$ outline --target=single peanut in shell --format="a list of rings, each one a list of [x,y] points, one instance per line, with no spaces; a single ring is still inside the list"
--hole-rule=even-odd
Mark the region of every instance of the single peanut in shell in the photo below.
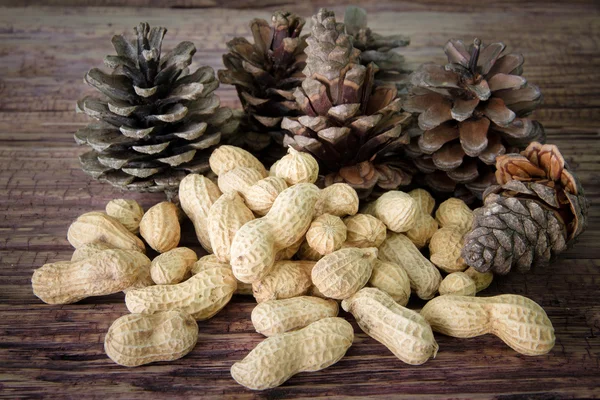
[[[278,161],[274,171],[275,175],[285,180],[287,184],[291,186],[300,183],[315,183],[318,177],[319,169],[318,164],[314,157],[308,153],[303,152],[299,152],[292,147],[288,147],[288,154],[283,157]]]
[[[430,252],[430,258],[431,262],[444,271],[448,273],[464,271],[468,267],[461,255],[461,251],[463,247],[463,234],[454,227],[443,227],[435,232],[431,239],[429,246]]]
[[[394,232],[405,232],[413,228],[417,219],[418,211],[415,200],[409,194],[399,191],[388,191],[381,196],[376,200],[365,207],[362,212],[373,216],[379,219],[386,225],[388,229]]]
[[[218,184],[219,188],[223,194],[230,193],[238,193],[243,196],[250,188],[265,177],[263,174],[255,169],[247,167],[238,167],[234,169],[218,176]]]
[[[447,275],[442,281],[440,285],[439,290],[440,295],[452,295],[475,296],[476,292],[476,285],[474,281],[469,276],[462,272],[455,272]]]
[[[472,229],[473,216],[473,212],[462,200],[455,198],[451,198],[441,203],[436,212],[436,219],[441,227],[453,227],[463,234],[463,235]]]
[[[392,297],[400,305],[405,306],[408,302],[411,293],[410,280],[407,273],[403,268],[396,264],[379,260],[375,260],[373,267],[373,271],[369,281],[370,285],[383,291]]]
[[[476,292],[479,292],[489,287],[493,280],[493,272],[482,273],[478,271],[471,267],[469,267],[463,272],[468,276],[475,282],[476,288]]]
[[[117,220],[131,232],[136,235],[139,231],[139,225],[144,213],[143,209],[135,200],[129,199],[114,199],[107,204],[105,210],[107,214]]]
[[[253,294],[257,302],[260,303],[269,300],[289,298],[306,294],[308,290],[312,285],[310,275],[310,271],[315,263],[310,261],[294,261],[286,260],[276,262],[271,272],[258,281],[252,282]]]
[[[179,247],[166,252],[158,256],[152,260],[150,271],[153,282],[160,285],[172,284],[176,284],[181,282],[189,276],[191,267],[197,260],[197,256],[194,251],[186,247]]]
[[[324,255],[329,254],[340,248],[346,239],[346,234],[347,230],[346,226],[340,217],[334,216],[330,214],[323,214],[314,219],[309,228],[306,234],[306,240],[310,247],[320,254]]]
[[[248,208],[256,214],[260,216],[266,215],[271,208],[275,200],[280,193],[288,187],[284,179],[275,176],[271,176],[260,180],[246,190],[243,194],[245,202]]]
[[[178,218],[177,206],[170,202],[166,201],[157,204],[149,209],[144,215],[140,223],[140,234],[153,249],[160,253],[166,252],[178,246],[180,239],[181,230]]]
[[[145,252],[145,247],[142,241],[115,219],[101,212],[89,212],[80,216],[70,225],[67,236],[69,243],[76,249],[87,244],[102,242],[115,249],[132,250],[140,252]]]
[[[358,247],[362,248],[371,247],[379,247],[386,238],[387,229],[384,223],[378,219],[370,215],[364,214],[355,214],[344,219],[344,222],[347,228],[347,237],[344,245],[348,247]]]
[[[213,151],[209,159],[209,164],[212,171],[218,176],[228,172],[238,167],[247,167],[252,168],[260,172],[263,176],[267,176],[266,170],[263,164],[249,152],[239,147],[227,145],[222,145]]]
[[[321,190],[320,194],[315,206],[315,217],[326,213],[340,217],[354,215],[358,212],[359,206],[359,199],[356,190],[349,185],[344,183],[335,183]]]

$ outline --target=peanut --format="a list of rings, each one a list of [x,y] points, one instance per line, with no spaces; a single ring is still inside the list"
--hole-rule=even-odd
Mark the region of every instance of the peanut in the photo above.
[[[218,176],[218,186],[223,194],[230,193],[239,193],[243,196],[250,188],[265,177],[265,176],[255,169],[247,167],[238,167],[234,169]]]
[[[151,314],[159,311],[174,310],[179,310],[187,312],[197,320],[209,319],[220,311],[230,300],[237,287],[237,283],[230,269],[225,267],[217,266],[205,269],[194,275],[189,279],[181,283],[173,285],[158,285],[130,291],[126,294],[125,300],[128,310],[133,313]]]
[[[471,230],[473,219],[473,213],[467,205],[462,200],[455,198],[451,198],[441,203],[436,212],[436,219],[441,227],[454,227],[463,235]]]
[[[211,153],[209,160],[209,164],[212,171],[218,176],[228,172],[238,167],[247,167],[252,168],[260,172],[263,176],[267,176],[266,170],[263,164],[249,152],[241,148],[228,145],[222,145]]]
[[[415,200],[409,194],[399,191],[388,191],[373,202],[367,205],[362,212],[373,216],[379,219],[386,225],[388,229],[394,232],[405,232],[413,228],[416,222],[418,213]]]
[[[276,255],[276,261],[283,260],[288,260],[292,258],[298,251],[300,247],[304,241],[304,237],[301,237],[298,241],[291,246],[288,247],[279,251]]]
[[[145,252],[145,247],[142,241],[136,236],[129,231],[120,223],[115,219],[101,212],[89,212],[80,216],[70,225],[67,236],[69,243],[76,249],[87,244],[102,242],[113,248],[128,250],[132,250],[140,252]]]
[[[245,202],[248,208],[256,214],[260,216],[266,215],[271,208],[275,200],[280,193],[288,187],[286,183],[282,178],[276,177],[266,177],[248,188],[243,194]]]
[[[314,205],[318,197],[319,190],[314,184],[301,183],[284,190],[276,199],[270,211],[263,217],[249,222],[240,228],[234,237],[231,247],[231,264],[236,278],[245,283],[252,283],[260,279],[270,272],[274,264],[276,253],[281,250],[296,244],[309,228],[314,211]]]
[[[193,224],[195,229],[196,235],[202,247],[211,254],[212,250],[206,222],[209,210],[212,205],[221,195],[219,188],[209,179],[201,175],[195,174],[188,174],[181,182],[179,188],[179,198],[181,207]]]
[[[411,289],[414,290],[418,297],[425,300],[433,298],[437,292],[442,279],[440,272],[430,261],[426,259],[410,240],[404,234],[390,233],[379,249],[379,257],[381,260],[397,264],[405,270],[409,277],[411,284]]]
[[[315,263],[311,261],[288,261],[277,261],[271,272],[258,281],[253,282],[252,286],[255,299],[259,303],[269,300],[278,299],[284,299],[299,296],[305,294],[312,285],[309,268],[311,268]]]
[[[414,243],[416,247],[420,249],[427,245],[431,238],[437,231],[439,227],[438,223],[432,216],[427,214],[422,213],[417,216],[416,221],[414,227],[406,232],[407,237]]]
[[[170,202],[166,201],[157,204],[147,210],[140,223],[140,234],[153,249],[160,253],[166,252],[178,246],[180,239],[181,231],[178,217],[177,206]]]
[[[340,248],[346,239],[346,234],[347,230],[346,226],[340,217],[335,216],[328,214],[324,214],[314,219],[306,234],[306,240],[309,246],[320,254],[323,255],[329,254]]]
[[[321,190],[320,194],[315,206],[315,215],[318,216],[326,213],[340,217],[350,215],[354,215],[358,212],[359,204],[359,199],[356,190],[349,185],[344,183],[336,183]]]
[[[219,261],[229,263],[230,259],[230,255],[231,243],[236,232],[246,223],[254,219],[252,211],[246,206],[238,193],[233,192],[224,194],[211,206],[207,218],[207,222],[211,247],[215,255]]]
[[[107,204],[105,210],[106,214],[116,219],[132,233],[136,235],[139,231],[139,225],[144,213],[143,209],[135,200],[125,199],[114,199]]]
[[[274,169],[275,176],[282,178],[291,186],[300,183],[315,183],[318,177],[319,169],[318,164],[314,157],[308,153],[303,152],[299,152],[290,146],[288,149],[288,154],[280,159]]]
[[[413,365],[419,365],[424,363],[430,358],[435,358],[439,347],[434,338],[432,330],[426,320],[418,313],[396,303],[391,296],[376,288],[363,288],[351,297],[342,301],[342,308],[354,316],[360,328],[367,334],[384,345],[398,358],[404,362]]]
[[[377,257],[378,252],[376,248],[345,248],[336,251],[323,257],[312,269],[312,281],[321,293],[327,297],[335,299],[344,299],[351,296],[363,287],[368,281],[371,276],[374,263]]]
[[[338,305],[336,301],[307,296],[301,296],[279,300],[271,300],[260,303],[253,309],[251,316],[252,323],[257,332],[267,336],[271,336],[302,328],[318,320],[329,317],[336,317],[338,314]]]
[[[106,250],[113,249],[113,247],[103,242],[98,242],[94,243],[89,243],[82,246],[74,250],[71,261],[80,261],[90,257],[102,251]]]
[[[548,353],[553,347],[555,342],[554,329],[550,320],[543,309],[537,303],[523,296],[508,294],[484,298],[451,295],[441,296],[428,302],[421,311],[421,315],[430,323],[433,330],[452,337],[467,338],[474,337],[489,333],[497,336],[513,349],[518,352],[525,355],[540,355]]]
[[[198,260],[196,253],[192,250],[186,247],[179,247],[166,252],[158,256],[152,261],[150,271],[153,282],[160,285],[175,284],[182,282],[189,274],[191,266]]]
[[[424,214],[431,215],[435,206],[435,201],[431,194],[423,189],[419,188],[413,190],[408,193],[415,201],[415,204],[418,210],[419,210]]]
[[[306,240],[303,240],[299,249],[297,253],[297,256],[302,260],[319,261],[322,257],[323,259],[323,255],[319,253],[311,247],[310,246]]]
[[[181,311],[174,310],[156,313],[152,315],[138,314],[124,315],[113,322],[105,337],[104,346],[106,354],[116,363],[123,366],[132,367],[159,361],[170,361],[178,359],[189,353],[194,347],[198,338],[198,326],[195,320],[188,314]]]
[[[410,284],[410,280],[405,270],[397,264],[385,262],[376,259],[373,267],[373,271],[369,283],[370,285],[381,290],[389,295],[400,305],[405,306],[408,302],[411,293]]]
[[[209,269],[215,267],[222,267],[226,268],[231,269],[231,265],[228,263],[224,263],[220,262],[214,254],[210,254],[203,257],[193,264],[190,271],[192,275],[194,275],[206,269]],[[234,294],[241,295],[253,295],[252,286],[253,285],[237,281],[237,288]]]
[[[435,232],[429,245],[431,262],[444,271],[448,273],[464,271],[467,267],[467,266],[461,255],[461,251],[463,246],[463,235],[454,227],[444,227]]]
[[[468,276],[475,282],[476,288],[476,292],[479,292],[489,287],[493,280],[493,273],[491,272],[482,273],[478,271],[471,267],[469,267],[463,272]]]
[[[353,327],[342,318],[333,317],[319,320],[302,329],[273,336],[264,340],[241,361],[234,364],[231,369],[231,376],[241,385],[254,390],[263,390],[279,386],[297,373],[317,371],[329,367],[341,359],[352,344],[354,337]]]
[[[44,302],[48,304],[67,304],[74,303],[88,297],[106,295],[118,292],[128,288],[137,283],[143,275],[148,273],[150,261],[146,256],[138,251],[117,249],[108,249],[80,261],[61,261],[44,265],[34,271],[32,278],[33,293]]]
[[[440,295],[452,295],[475,296],[476,292],[476,286],[474,280],[473,280],[463,272],[454,272],[446,276],[442,281],[440,285],[439,290]]]
[[[344,222],[347,228],[347,237],[344,245],[350,247],[358,247],[362,248],[371,247],[378,247],[385,241],[387,229],[385,224],[378,219],[370,215],[364,214],[357,214],[346,218],[345,217]]]

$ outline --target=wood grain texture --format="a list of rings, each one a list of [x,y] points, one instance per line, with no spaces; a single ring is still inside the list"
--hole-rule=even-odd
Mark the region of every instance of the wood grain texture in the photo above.
[[[557,143],[580,177],[593,206],[590,212],[590,226],[576,245],[547,269],[496,279],[485,295],[508,293],[527,295],[545,308],[556,329],[557,345],[550,354],[539,357],[520,356],[491,335],[465,340],[436,335],[440,348],[437,358],[415,368],[399,361],[384,347],[361,332],[353,321],[357,340],[342,361],[322,372],[298,374],[281,387],[258,395],[236,384],[228,372],[232,364],[246,355],[263,337],[253,331],[249,316],[255,303],[249,298],[237,297],[215,318],[199,323],[200,337],[196,348],[181,360],[130,369],[113,364],[103,352],[103,338],[112,321],[127,312],[122,294],[84,300],[76,305],[45,306],[31,293],[31,271],[47,262],[69,259],[72,252],[65,235],[70,222],[84,212],[103,209],[108,200],[123,196],[136,199],[146,208],[164,199],[160,194],[121,194],[110,186],[91,181],[78,167],[77,155],[86,150],[76,147],[72,135],[77,128],[86,124],[86,118],[74,112],[75,100],[90,90],[81,82],[85,72],[111,53],[110,36],[127,32],[140,21],[168,26],[165,49],[183,40],[192,40],[198,48],[194,62],[220,68],[226,41],[238,35],[249,36],[248,23],[254,17],[267,18],[272,10],[283,7],[307,16],[325,4],[342,16],[344,7],[335,2],[247,1],[177,0],[168,4],[157,0],[86,0],[0,1],[1,6],[33,6],[0,8],[0,247],[0,397],[88,397],[141,399],[150,397],[263,398],[374,396],[416,398],[535,398],[600,397],[600,208],[600,89],[600,5],[593,1],[465,1],[458,5],[437,0],[401,1],[364,1],[372,26],[382,33],[400,32],[412,36],[412,45],[402,50],[412,68],[425,61],[443,62],[442,46],[448,38],[480,36],[484,41],[504,40],[510,50],[526,54],[525,76],[543,90],[545,103],[535,115],[547,128],[550,142]],[[182,225],[182,244],[200,251],[189,220]],[[217,89],[224,105],[239,105],[231,86]],[[412,299],[408,307],[419,309],[424,303]]]

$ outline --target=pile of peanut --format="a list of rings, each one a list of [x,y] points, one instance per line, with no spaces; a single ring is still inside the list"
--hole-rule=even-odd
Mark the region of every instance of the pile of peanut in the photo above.
[[[464,234],[471,228],[473,213],[460,199],[449,199],[438,206],[434,218],[435,200],[426,190],[390,191],[359,210],[359,200],[354,188],[340,182],[321,190],[315,185],[319,166],[311,155],[291,150],[268,171],[253,155],[237,147],[222,146],[212,153],[209,164],[217,180],[191,173],[181,182],[179,193],[180,210],[174,203],[162,202],[145,211],[133,200],[112,200],[103,212],[83,213],[69,228],[68,239],[75,249],[71,261],[48,263],[35,271],[31,280],[35,295],[48,304],[71,304],[87,297],[126,291],[125,302],[130,314],[115,320],[105,337],[105,352],[115,362],[126,367],[181,358],[194,349],[198,336],[198,321],[214,317],[235,295],[253,295],[258,304],[250,316],[256,331],[268,337],[243,359],[231,366],[231,376],[240,384],[255,391],[276,387],[298,372],[322,370],[340,360],[354,341],[354,330],[348,321],[338,317],[339,305],[353,315],[362,331],[384,345],[403,362],[417,366],[436,356],[438,348],[433,331],[462,339],[492,332],[520,354],[535,355],[549,353],[555,342],[553,326],[543,309],[534,302],[517,294],[478,298],[474,297],[492,282],[492,273],[482,274],[466,266],[460,254]],[[210,254],[199,259],[194,251],[180,245],[180,219],[185,214],[192,222],[200,244]],[[429,301],[419,313],[405,307],[411,294]],[[160,255],[152,260],[145,256],[145,245],[138,235]],[[426,258],[420,250],[428,246],[430,257]]]

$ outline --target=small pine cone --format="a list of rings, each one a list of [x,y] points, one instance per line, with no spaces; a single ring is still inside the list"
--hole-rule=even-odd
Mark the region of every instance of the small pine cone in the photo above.
[[[462,255],[468,265],[483,273],[491,270],[499,274],[507,274],[513,265],[521,272],[527,272],[533,266],[544,265],[548,264],[552,256],[565,250],[567,235],[565,224],[559,214],[550,209],[543,206],[537,201],[525,198],[507,197],[495,194],[491,194],[486,197],[484,206],[476,210],[473,228],[464,238],[465,243]]]

